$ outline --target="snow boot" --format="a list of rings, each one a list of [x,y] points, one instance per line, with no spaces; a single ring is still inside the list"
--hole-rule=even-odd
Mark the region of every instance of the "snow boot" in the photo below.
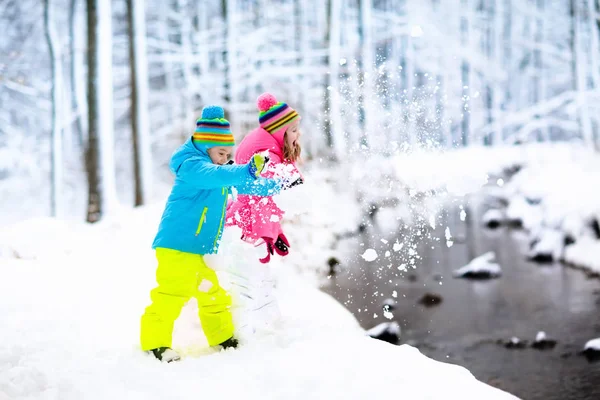
[[[225,350],[229,348],[237,348],[238,344],[238,340],[233,337],[231,337],[220,344],[220,345],[224,351]]]
[[[177,352],[172,349],[168,347],[162,347],[154,349],[147,351],[153,355],[160,361],[169,363],[175,361],[180,361],[180,356]]]

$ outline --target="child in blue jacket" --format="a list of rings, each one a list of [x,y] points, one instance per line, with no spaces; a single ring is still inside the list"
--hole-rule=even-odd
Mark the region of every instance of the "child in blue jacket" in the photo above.
[[[230,187],[235,187],[239,193],[266,196],[278,193],[281,187],[276,180],[263,178],[259,176],[268,160],[258,153],[245,165],[226,165],[235,144],[229,123],[224,117],[224,110],[216,105],[203,108],[202,117],[197,120],[194,135],[175,151],[170,162],[170,169],[175,175],[175,181],[167,202],[153,245],[158,262],[156,277],[158,286],[150,292],[152,304],[147,307],[141,319],[141,349],[150,352],[161,361],[169,362],[180,360],[179,355],[171,348],[174,323],[186,302],[192,297],[197,298],[201,325],[210,346],[237,347],[237,341],[233,336],[234,329],[230,310],[231,296],[220,286],[215,272],[204,262],[203,255],[217,252],[224,225],[226,206]]]

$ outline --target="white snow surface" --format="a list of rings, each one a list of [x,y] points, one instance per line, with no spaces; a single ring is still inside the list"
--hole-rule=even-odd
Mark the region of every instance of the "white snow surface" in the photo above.
[[[596,240],[588,237],[582,237],[574,244],[566,247],[564,253],[564,260],[569,263],[589,270],[594,273],[600,274],[600,240]]]
[[[155,259],[149,246],[156,229],[164,203],[116,214],[93,226],[46,219],[31,220],[1,229],[0,278],[2,328],[0,332],[0,399],[181,399],[214,398],[275,399],[342,398],[355,399],[374,398],[398,394],[415,399],[511,399],[515,397],[476,380],[465,368],[431,360],[409,345],[396,346],[367,337],[354,318],[342,305],[318,290],[302,271],[314,269],[324,260],[332,231],[343,230],[345,223],[335,219],[348,208],[340,210],[338,193],[331,199],[313,194],[311,205],[319,206],[316,213],[302,212],[291,214],[287,232],[295,252],[282,261],[277,259],[268,266],[276,283],[273,293],[281,311],[281,317],[270,331],[247,337],[242,347],[222,352],[207,347],[197,320],[194,301],[186,305],[175,327],[174,346],[184,357],[180,363],[164,364],[139,351],[139,319],[149,301],[149,291],[154,287]],[[228,274],[219,272],[225,286]],[[226,234],[224,241],[231,240],[232,234]],[[238,239],[232,246],[242,246]]]

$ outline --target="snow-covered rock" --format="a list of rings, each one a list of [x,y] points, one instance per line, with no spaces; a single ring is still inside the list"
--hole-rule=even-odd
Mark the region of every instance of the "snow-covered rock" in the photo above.
[[[531,346],[536,349],[541,350],[551,349],[554,348],[558,341],[551,339],[548,338],[545,332],[541,331],[539,331],[536,336],[536,337]]]
[[[600,338],[596,338],[596,339],[589,340],[584,346],[584,348],[582,352],[590,361],[596,361],[600,360]]]
[[[573,244],[565,248],[564,256],[563,258],[565,262],[585,269],[594,274],[600,274],[600,240],[595,239],[588,237],[581,237]]]
[[[443,299],[441,295],[434,293],[426,293],[420,298],[419,303],[420,304],[424,305],[426,307],[431,307],[436,306],[442,303]]]
[[[528,202],[526,198],[522,196],[516,196],[511,198],[508,206],[506,210],[506,220],[512,225],[521,226],[526,229],[531,229],[540,226],[543,220],[543,215],[542,210],[539,205],[535,205]]]
[[[482,221],[484,225],[490,228],[496,228],[506,223],[507,219],[505,212],[501,210],[497,209],[489,209],[484,213],[482,217]]]
[[[381,323],[370,329],[366,331],[367,336],[384,341],[389,343],[396,344],[398,343],[401,335],[401,329],[399,324],[395,320],[390,322],[385,322]]]
[[[523,341],[517,337],[513,337],[506,341],[502,341],[502,342],[504,346],[505,347],[509,349],[523,349],[527,347],[527,341]]]
[[[530,249],[527,255],[528,259],[538,262],[551,262],[559,260],[562,258],[565,246],[565,239],[564,234],[562,231],[555,229],[541,229],[532,234]]]
[[[466,265],[454,271],[454,277],[462,278],[483,279],[495,278],[500,277],[502,273],[500,265],[495,262],[495,252],[488,252],[474,259]]]

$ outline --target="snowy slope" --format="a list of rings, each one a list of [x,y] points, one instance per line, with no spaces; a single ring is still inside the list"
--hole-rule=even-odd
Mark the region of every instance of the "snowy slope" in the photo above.
[[[177,323],[174,346],[184,354],[183,362],[176,364],[161,364],[138,349],[139,318],[149,299],[149,290],[153,287],[155,262],[148,245],[156,227],[162,204],[118,216],[94,227],[69,225],[51,220],[30,221],[22,228],[3,229],[3,243],[24,254],[21,259],[10,257],[0,258],[0,314],[3,318],[0,333],[0,399],[195,399],[213,396],[223,399],[285,399],[336,398],[360,399],[394,395],[415,399],[449,398],[476,399],[508,399],[512,396],[479,382],[464,368],[433,361],[409,346],[395,346],[366,337],[351,314],[338,303],[309,284],[289,265],[275,263],[272,267],[279,283],[275,293],[282,313],[282,322],[273,334],[261,334],[240,349],[217,353],[206,347],[195,314],[195,305],[189,302]],[[53,246],[42,246],[44,240],[52,238]]]

